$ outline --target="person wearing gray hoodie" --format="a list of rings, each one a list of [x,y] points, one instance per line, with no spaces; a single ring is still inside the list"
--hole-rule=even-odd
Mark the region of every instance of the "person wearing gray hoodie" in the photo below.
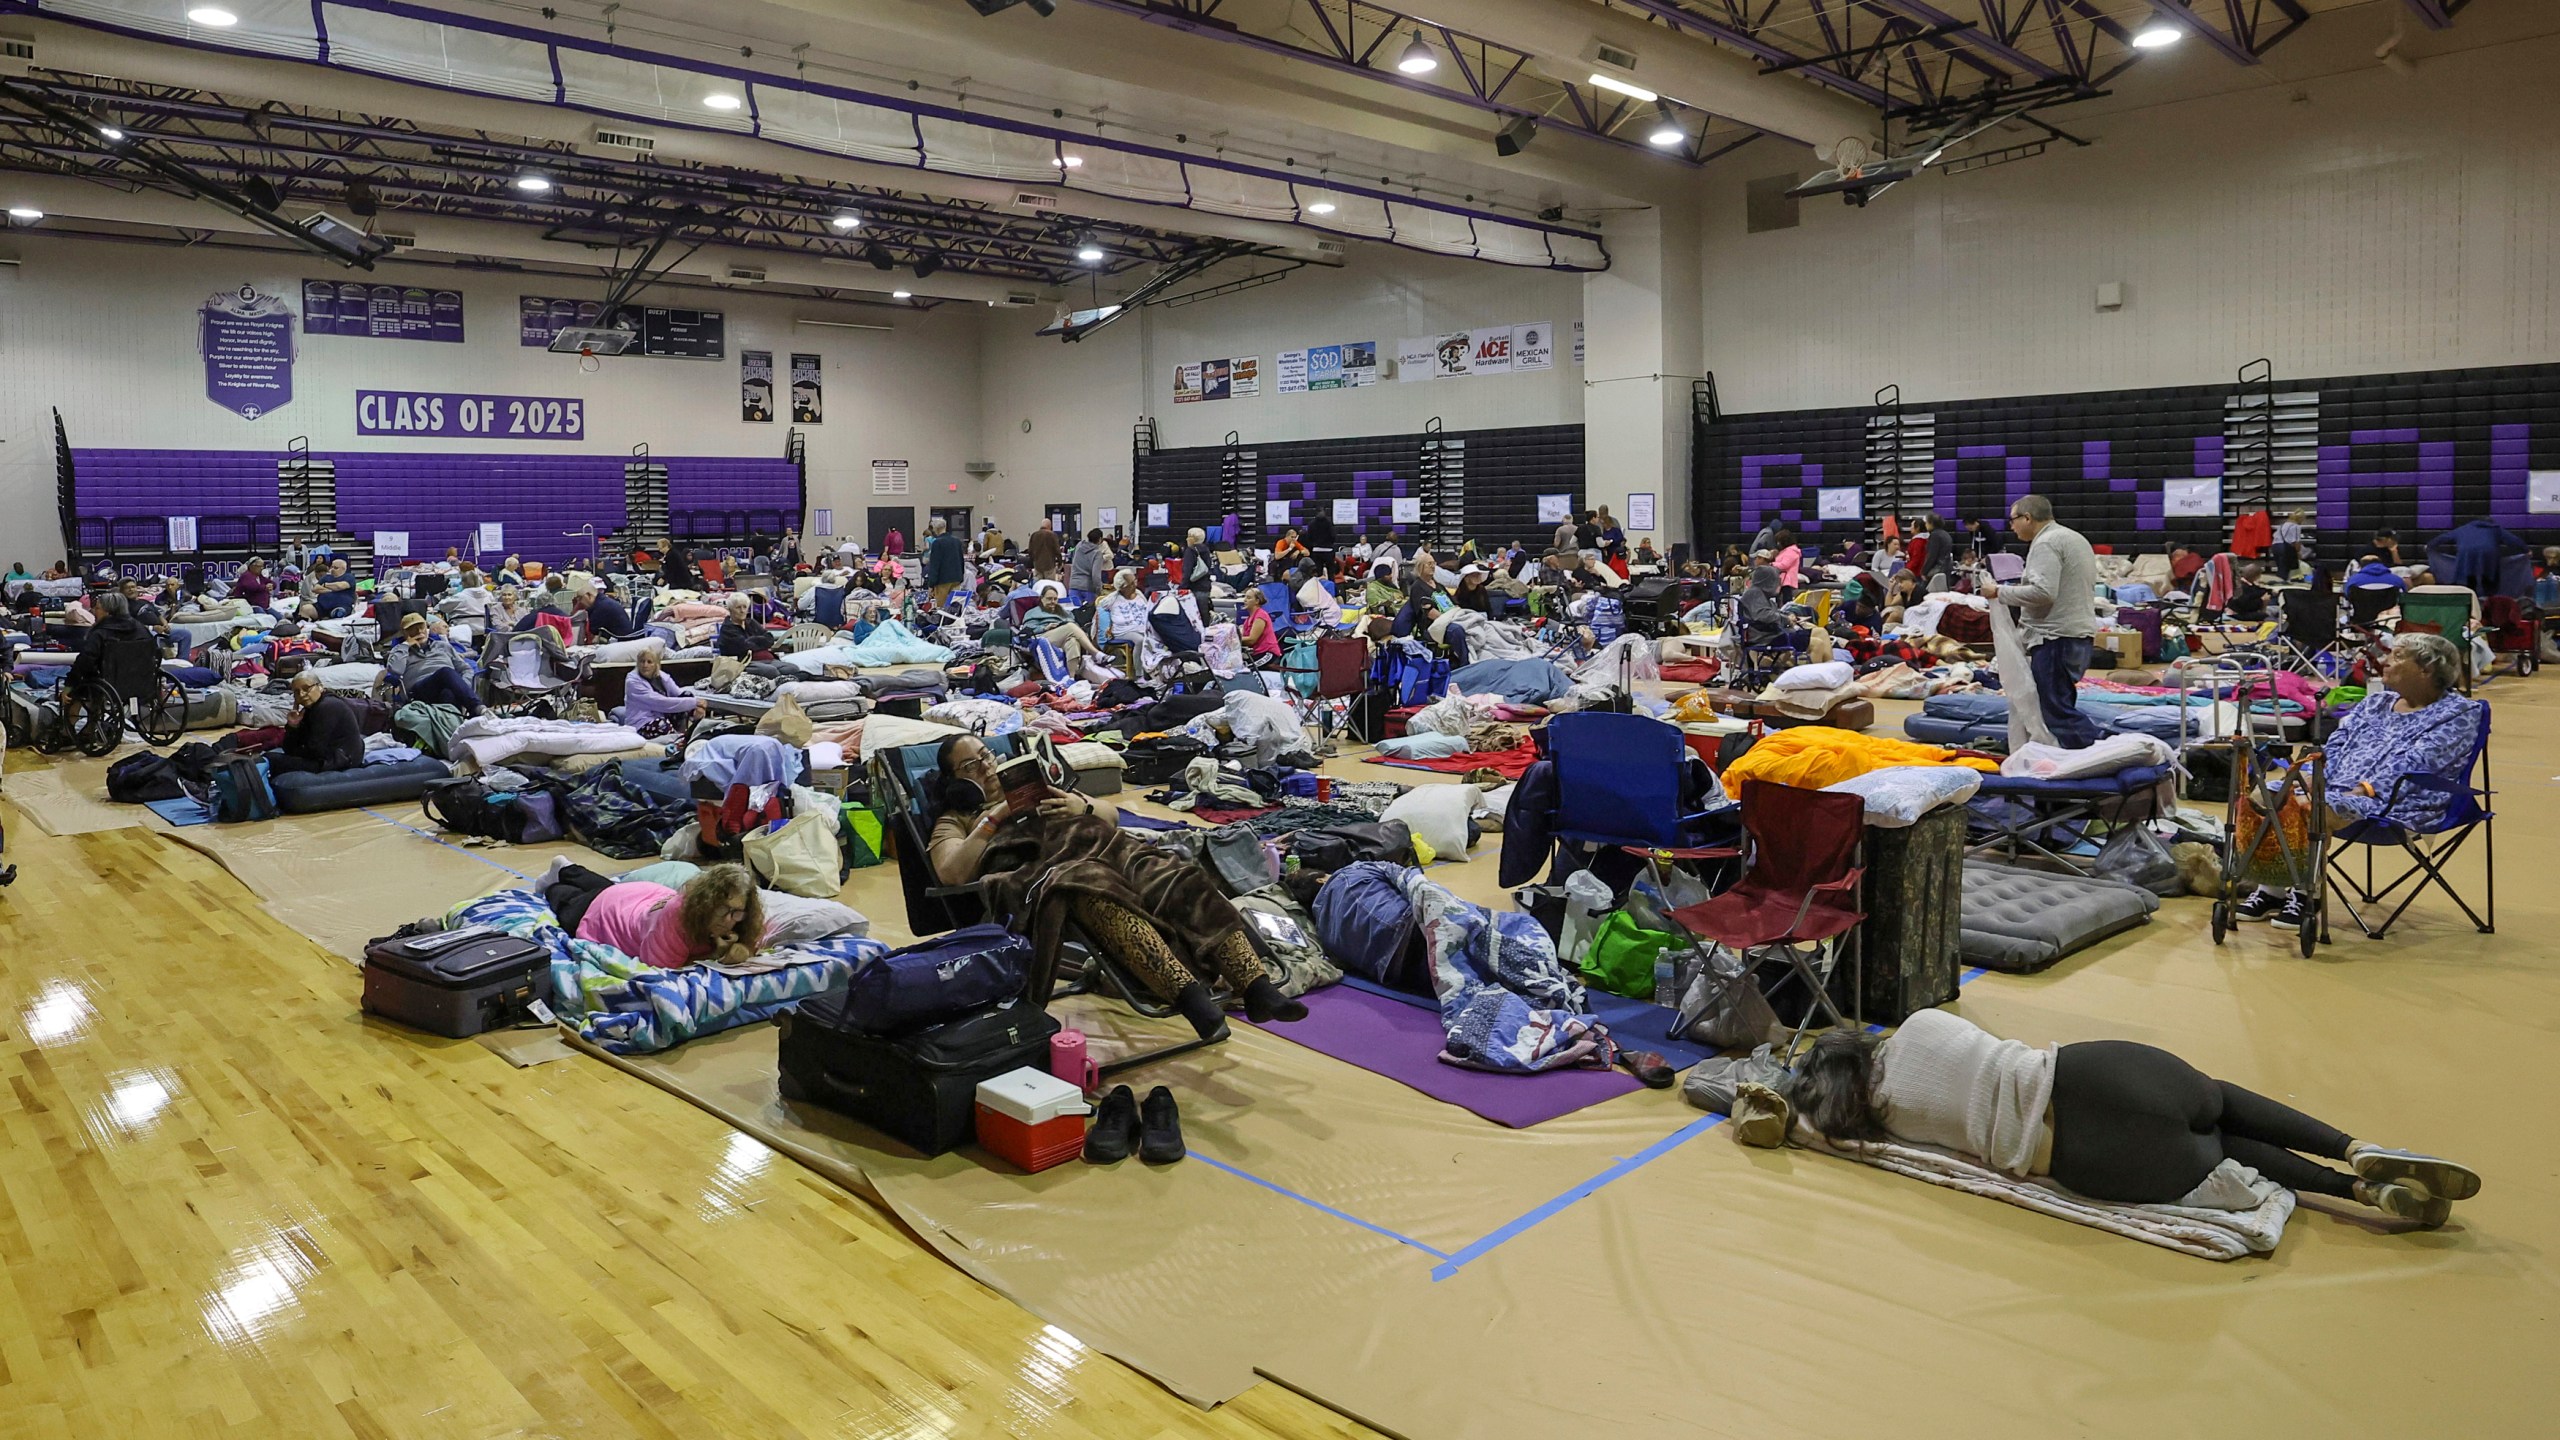
[[[1112,554],[1101,529],[1095,528],[1088,531],[1070,554],[1068,586],[1070,593],[1088,598],[1097,597],[1109,589],[1109,578],[1112,572]]]

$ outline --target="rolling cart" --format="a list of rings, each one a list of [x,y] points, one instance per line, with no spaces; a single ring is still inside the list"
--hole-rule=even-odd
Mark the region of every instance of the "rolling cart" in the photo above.
[[[2212,935],[2219,946],[2238,922],[2235,912],[2242,887],[2260,885],[2289,890],[2307,899],[2297,933],[2299,952],[2307,959],[2326,938],[2326,866],[2328,832],[2323,783],[2324,755],[2317,742],[2287,739],[2281,716],[2261,719],[2245,700],[2234,705],[2235,718],[2227,737],[2233,754],[2222,869],[2223,891],[2212,909]],[[2194,713],[2190,693],[2201,685],[2214,694],[2274,694],[2271,662],[2261,655],[2225,653],[2204,664],[2177,667],[2181,692],[2181,751]]]

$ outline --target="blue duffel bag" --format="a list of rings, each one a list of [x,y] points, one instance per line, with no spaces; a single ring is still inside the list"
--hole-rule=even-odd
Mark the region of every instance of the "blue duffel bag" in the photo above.
[[[1030,941],[995,924],[980,924],[953,931],[890,953],[857,969],[848,984],[844,1016],[856,1027],[871,1034],[895,1034],[1023,995],[1034,954]]]

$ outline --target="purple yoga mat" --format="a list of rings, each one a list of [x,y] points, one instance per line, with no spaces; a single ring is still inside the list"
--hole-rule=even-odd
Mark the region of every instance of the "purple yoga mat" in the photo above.
[[[1294,1041],[1510,1128],[1525,1128],[1644,1087],[1622,1070],[1570,1069],[1523,1075],[1477,1071],[1440,1062],[1445,1033],[1435,1011],[1337,984],[1303,996],[1310,1013],[1305,1021],[1265,1026],[1266,1033]]]

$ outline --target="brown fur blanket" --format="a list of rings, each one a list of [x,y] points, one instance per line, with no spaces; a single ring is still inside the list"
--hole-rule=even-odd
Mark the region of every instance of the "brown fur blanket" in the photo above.
[[[1244,925],[1238,911],[1196,861],[1176,849],[1142,840],[1107,818],[1089,813],[1053,819],[1032,814],[1009,821],[986,852],[983,872],[993,910],[1008,916],[1033,941],[1039,970],[1029,993],[1045,996],[1057,962],[1062,931],[1076,897],[1110,900],[1149,919],[1178,958],[1204,974],[1201,956]]]

